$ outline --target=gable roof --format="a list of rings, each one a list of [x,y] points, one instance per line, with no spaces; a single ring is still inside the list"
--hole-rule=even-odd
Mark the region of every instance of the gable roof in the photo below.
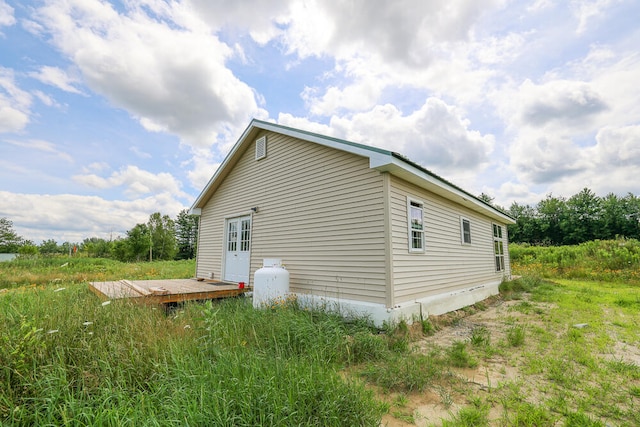
[[[245,145],[251,143],[261,130],[266,130],[358,155],[369,159],[370,168],[389,173],[472,210],[504,223],[516,223],[513,218],[489,204],[405,157],[398,153],[370,146],[264,121],[253,119],[193,204],[191,208],[191,213],[198,213],[228,174],[244,152]]]

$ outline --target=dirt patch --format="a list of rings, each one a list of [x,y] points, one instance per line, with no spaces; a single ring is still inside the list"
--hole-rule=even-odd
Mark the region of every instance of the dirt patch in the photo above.
[[[477,356],[478,365],[473,368],[450,368],[449,375],[456,378],[457,385],[440,386],[436,385],[421,393],[411,393],[403,397],[403,405],[398,405],[393,395],[380,396],[392,405],[389,413],[384,416],[381,425],[390,427],[411,426],[442,426],[444,420],[452,419],[461,408],[469,405],[472,400],[477,397],[494,402],[489,410],[489,419],[497,425],[503,423],[505,415],[498,396],[508,394],[507,387],[518,387],[518,393],[526,394],[528,403],[543,405],[547,397],[544,390],[549,387],[549,379],[535,373],[522,371],[527,351],[537,351],[523,347],[516,349],[509,344],[510,331],[517,327],[528,329],[541,328],[549,332],[550,339],[567,331],[559,332],[556,325],[551,324],[549,312],[555,308],[553,304],[530,301],[528,294],[522,294],[518,300],[506,300],[496,297],[484,301],[477,306],[439,316],[429,317],[436,330],[434,334],[414,342],[415,350],[427,354],[439,351],[444,352],[456,342],[471,343],[479,329],[490,338],[491,347],[501,349],[493,354]],[[640,366],[640,348],[616,340],[609,353],[601,355],[603,360],[621,361]],[[574,329],[588,328],[588,325],[575,324]],[[470,346],[475,352],[478,347]]]

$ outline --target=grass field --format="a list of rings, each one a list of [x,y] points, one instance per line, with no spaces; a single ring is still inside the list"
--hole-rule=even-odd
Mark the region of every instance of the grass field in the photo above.
[[[109,260],[56,258],[0,263],[0,425],[237,425],[400,426],[640,426],[640,291],[633,249],[619,250],[627,260],[615,269],[603,251],[629,242],[599,242],[600,249],[564,248],[562,256],[548,254],[558,248],[514,247],[514,273],[524,272],[524,278],[502,285],[501,296],[458,312],[408,325],[402,322],[378,332],[364,319],[343,320],[325,312],[303,310],[294,299],[266,310],[254,311],[248,299],[238,298],[212,303],[190,303],[169,312],[119,301],[104,304],[88,290],[87,281],[102,280],[191,277],[194,269],[193,261],[123,264]]]

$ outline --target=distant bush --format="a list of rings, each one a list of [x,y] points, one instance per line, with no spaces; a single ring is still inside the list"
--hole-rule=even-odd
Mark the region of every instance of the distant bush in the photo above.
[[[526,244],[511,244],[509,249],[513,273],[517,275],[536,276],[544,278],[559,277],[598,280],[610,280],[615,279],[640,283],[640,241],[633,239],[626,239],[620,238],[613,240],[596,240],[570,246],[534,246]]]

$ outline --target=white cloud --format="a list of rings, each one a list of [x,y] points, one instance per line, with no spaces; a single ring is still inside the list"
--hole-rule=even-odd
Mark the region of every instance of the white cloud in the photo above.
[[[163,173],[155,174],[140,169],[136,166],[130,165],[114,172],[109,177],[104,178],[95,174],[90,174],[77,175],[73,177],[74,180],[85,185],[99,189],[107,189],[117,187],[124,187],[124,194],[133,199],[141,197],[150,194],[156,195],[163,194],[169,194],[173,197],[188,199],[191,197],[182,191],[181,183],[168,173]]]
[[[623,167],[640,165],[640,124],[618,128],[604,128],[599,131],[596,137],[597,145],[589,150],[594,159],[596,159],[600,166],[614,166]],[[640,172],[636,170],[636,173]]]
[[[44,83],[58,88],[64,91],[77,94],[83,93],[73,85],[80,83],[79,80],[71,76],[60,68],[48,66],[42,66],[38,72],[33,72],[29,73],[30,76]]]
[[[287,48],[289,53],[296,53],[301,59],[310,56],[335,58],[335,68],[316,85],[307,87],[302,95],[311,114],[329,117],[336,114],[367,111],[375,105],[390,102],[385,96],[403,90],[426,91],[435,96],[465,105],[479,105],[486,96],[491,80],[503,76],[496,66],[515,60],[522,52],[528,33],[485,34],[474,30],[482,15],[502,5],[502,1],[468,2],[427,2],[410,0],[399,3],[361,1],[332,3],[311,1],[298,3],[292,7],[278,38]]]
[[[588,165],[582,151],[570,138],[565,136],[532,134],[532,137],[521,136],[512,144],[509,151],[511,164],[518,172],[522,176],[521,181],[536,184],[547,184],[556,182],[566,177],[572,177],[587,169]]]
[[[152,156],[150,153],[146,152],[143,151],[139,148],[135,146],[131,146],[129,149],[130,151],[134,153],[137,157],[145,159],[151,158]]]
[[[602,15],[605,15],[605,12],[608,7],[618,0],[597,0],[593,1],[585,0],[572,0],[571,6],[578,21],[578,26],[576,30],[576,34],[582,34],[587,31],[588,23],[595,18],[599,18],[602,19]]]
[[[502,2],[493,0],[481,1],[460,1],[462,2],[408,0],[397,2],[357,0],[349,2],[325,2],[315,1],[295,2],[284,21],[282,38],[290,52],[296,52],[300,57],[330,55],[340,59],[352,57],[363,51],[372,52],[382,57],[384,61],[422,67],[430,62],[435,51],[434,46],[440,43],[457,42],[468,38],[470,29],[483,12]]]
[[[187,208],[171,196],[166,194],[128,201],[110,201],[99,197],[64,194],[57,195],[35,194],[24,194],[0,191],[0,199],[4,200],[0,208],[0,217],[10,218],[13,222],[16,233],[38,243],[43,240],[53,239],[59,242],[69,241],[79,242],[88,237],[98,237],[107,239],[122,235],[138,223],[145,223],[151,213],[158,212],[175,217],[179,211]]]
[[[194,10],[196,15],[206,22],[208,26],[216,30],[226,27],[230,27],[239,28],[243,30],[249,30],[252,34],[255,33],[257,39],[263,39],[269,36],[257,36],[261,33],[270,34],[274,28],[273,21],[277,21],[279,16],[283,15],[288,11],[291,1],[284,1],[274,2],[271,0],[246,0],[239,2],[230,2],[226,0],[188,0],[186,3]],[[252,19],[246,19],[250,13]]]
[[[0,0],[0,26],[10,26],[14,25],[16,21],[14,15],[14,9],[3,0]]]
[[[330,136],[340,137],[332,126],[315,122],[303,117],[297,117],[287,113],[279,113],[277,123],[299,129],[303,129],[307,131]],[[352,142],[358,142],[357,140]]]
[[[58,103],[52,98],[48,95],[39,90],[36,90],[32,91],[33,96],[40,100],[44,105],[51,107],[55,106],[56,107],[60,107],[60,104]]]
[[[217,170],[220,165],[220,163],[213,160],[212,152],[205,150],[194,150],[192,159],[183,165],[190,165],[190,167],[187,176],[193,188],[199,191],[203,189]]]
[[[59,150],[56,145],[48,141],[34,139],[24,140],[7,139],[3,142],[29,150],[32,156],[38,155],[33,150],[43,153],[50,154],[70,163],[74,162],[73,158],[67,153]]]
[[[384,85],[379,77],[373,76],[366,77],[364,75],[353,84],[340,88],[333,86],[329,86],[320,97],[316,96],[318,89],[307,87],[302,95],[308,106],[311,114],[328,116],[341,110],[356,111],[364,111],[370,109],[375,106],[382,92]]]
[[[606,111],[608,107],[602,96],[593,89],[588,83],[576,81],[556,80],[540,85],[534,85],[530,80],[526,80],[519,88],[519,119],[520,124],[533,127],[542,127],[548,124],[558,125],[564,127],[579,127],[584,128],[598,114]]]
[[[103,172],[109,170],[110,166],[105,162],[94,162],[82,167],[82,172],[86,174]]]
[[[547,186],[549,191],[570,196],[586,186],[601,194],[612,191],[620,194],[633,190],[640,158],[637,154],[640,143],[637,128],[640,118],[640,107],[637,102],[640,92],[633,76],[640,75],[640,56],[636,52],[614,51],[604,46],[593,46],[583,57],[547,72],[539,84],[527,79],[515,89],[506,85],[493,99],[501,116],[508,127],[510,166],[519,182]]]
[[[0,66],[0,133],[5,132],[16,132],[25,128],[29,121],[30,117],[30,110],[32,99],[29,94],[18,87],[15,83],[14,71]]]
[[[369,111],[355,114],[350,117],[333,116],[328,127],[323,125],[312,125],[305,120],[287,115],[279,115],[279,121],[286,125],[304,128],[311,131],[328,134],[355,142],[371,145],[400,153],[436,172],[459,173],[465,174],[482,169],[487,164],[495,142],[492,135],[483,135],[479,132],[469,129],[470,123],[453,107],[436,98],[428,98],[421,108],[407,115],[403,115],[395,106],[389,104],[376,107]]]
[[[521,203],[533,204],[541,199],[540,195],[532,192],[529,186],[521,183],[516,183],[509,181],[500,185],[499,189],[495,192],[490,189],[487,189],[487,194],[496,194],[496,198],[495,202],[499,204],[503,204],[505,208],[510,208],[506,203],[513,201],[517,201]]]
[[[225,132],[235,132],[245,126],[250,116],[260,114],[253,91],[247,84],[241,81],[226,67],[225,62],[234,52],[210,32],[209,27],[194,14],[188,4],[149,2],[139,5],[125,2],[126,12],[118,12],[110,4],[92,0],[73,0],[65,3],[50,1],[37,11],[37,20],[53,43],[79,70],[87,86],[92,90],[105,96],[117,107],[124,108],[137,118],[146,129],[153,131],[166,131],[179,135],[183,142],[195,146],[210,146],[224,136]]]

